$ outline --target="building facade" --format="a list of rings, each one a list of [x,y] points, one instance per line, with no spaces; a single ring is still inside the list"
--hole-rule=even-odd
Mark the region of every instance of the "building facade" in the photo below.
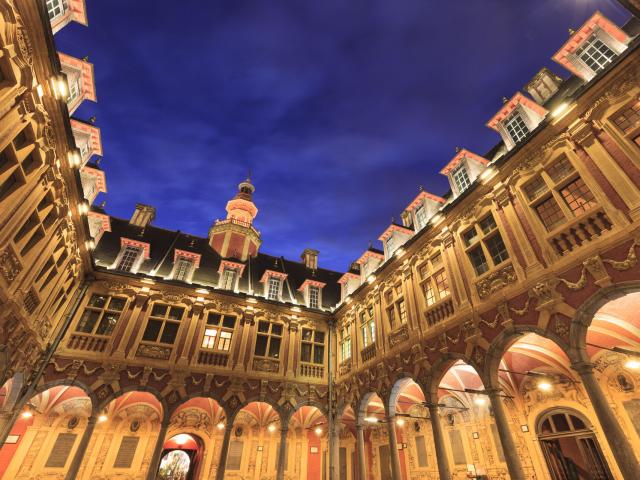
[[[382,248],[368,247],[346,273],[322,269],[320,252],[306,247],[299,262],[262,253],[251,179],[241,182],[226,206],[226,219],[214,221],[206,238],[155,227],[153,206],[137,204],[130,219],[112,217],[94,202],[106,189],[100,132],[94,122],[72,117],[82,101],[97,101],[92,63],[56,52],[53,35],[72,20],[87,25],[86,7],[81,0],[8,0],[0,3],[0,320],[1,333],[0,476],[9,479],[423,479],[640,479],[640,223],[640,22],[635,18],[620,27],[596,11],[553,56],[566,79],[544,68],[487,122],[501,141],[484,156],[459,147],[440,173],[447,176],[452,190],[439,196],[422,190],[379,238]]]

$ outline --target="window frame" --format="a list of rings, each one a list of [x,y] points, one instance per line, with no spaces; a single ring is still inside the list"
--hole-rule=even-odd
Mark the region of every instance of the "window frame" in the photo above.
[[[442,301],[451,297],[451,285],[448,273],[442,257],[442,252],[438,252],[428,258],[422,265],[418,266],[418,274],[420,289],[422,293],[422,298],[428,310]],[[444,290],[440,288],[441,283],[438,282],[438,278],[443,276],[446,287],[446,294],[442,294]]]
[[[340,345],[341,363],[344,363],[352,358],[352,347],[350,330],[350,326],[345,326],[340,332]]]
[[[183,256],[179,255],[174,262],[173,272],[170,279],[187,283],[191,283],[192,279],[195,269],[195,263],[193,259],[188,257]],[[188,264],[188,269],[181,276],[181,266],[187,264]]]
[[[321,288],[316,285],[307,285],[307,298],[308,296],[307,304],[309,308],[316,309],[321,309]],[[312,292],[315,292],[315,306],[313,300],[314,296]]]
[[[360,334],[362,338],[363,349],[375,344],[376,342],[376,328],[374,315],[373,311],[373,307],[369,306],[363,309],[359,312]]]
[[[143,248],[139,246],[136,246],[128,244],[123,244],[114,264],[114,270],[121,272],[130,273],[136,273],[139,268],[141,263],[144,256]],[[137,251],[131,262],[130,266],[126,269],[122,268],[125,261],[125,257],[127,256],[127,252],[132,252]]]
[[[277,301],[281,301],[282,287],[282,279],[277,276],[273,275],[269,275],[265,284],[266,295],[265,296],[267,300]],[[275,298],[272,297],[273,290],[276,290]],[[272,289],[275,285],[278,288]]]
[[[159,345],[167,347],[175,346],[180,334],[180,328],[183,323],[187,311],[185,306],[166,303],[164,302],[155,302],[150,306],[145,327],[141,333],[141,343]],[[148,339],[144,339],[148,329],[150,328],[151,322],[161,322],[160,328],[158,330],[154,340]],[[175,336],[170,344],[162,340],[168,325],[177,325]],[[156,306],[167,306],[166,311],[162,316],[153,314]],[[180,319],[175,319],[169,318],[173,309],[181,309]]]
[[[325,344],[327,336],[327,332],[320,330],[309,328],[305,328],[301,328],[300,345],[300,362],[305,364],[324,365],[326,356],[326,351]],[[310,349],[309,353],[310,357],[309,360],[303,360],[304,345],[309,345]],[[322,358],[320,362],[315,361],[317,348],[322,350]],[[309,340],[305,339],[305,332],[311,332],[311,339]],[[316,337],[318,333],[322,333],[322,341],[317,341]]]
[[[590,70],[593,74],[597,74],[603,70],[614,61],[619,54],[614,48],[605,41],[599,33],[597,28],[590,36],[583,41],[573,54],[578,61],[585,67]],[[599,59],[595,57],[592,53],[586,52],[591,46],[599,56],[607,59],[606,63],[601,63]],[[600,43],[602,47],[613,55],[609,58],[607,56],[608,52],[603,52],[599,47],[594,44]],[[598,65],[595,69],[588,61],[590,60],[594,64]]]
[[[49,21],[53,21],[58,18],[65,15],[65,14],[69,9],[68,0],[46,0],[46,8],[49,19]],[[55,9],[60,9],[60,13],[55,13]]]
[[[470,178],[468,169],[465,161],[463,161],[453,169],[450,174],[453,182],[457,190],[459,195],[466,191],[473,183]],[[464,174],[460,176],[459,174]]]
[[[284,324],[277,322],[273,322],[266,320],[259,320],[257,324],[256,334],[253,352],[254,357],[274,360],[279,361],[281,360],[280,354],[282,349],[282,345],[284,340]],[[265,350],[263,355],[257,354],[258,340],[261,337],[266,337]],[[279,341],[277,356],[270,355],[272,343],[275,339]],[[260,332],[260,325],[264,324],[268,324],[268,332]],[[281,329],[281,333],[277,334],[273,332],[273,327],[278,325]]]
[[[200,349],[207,352],[230,353],[235,339],[235,329],[239,318],[235,315],[222,313],[214,311],[208,311],[206,317],[203,328],[202,338],[200,342]],[[233,327],[225,326],[225,321],[229,318],[233,318]],[[218,315],[217,324],[210,320],[214,315]],[[213,335],[207,333],[208,330],[216,330]],[[206,345],[208,337],[212,346]],[[228,337],[222,335],[223,333],[228,334]]]
[[[237,283],[239,277],[237,269],[228,267],[224,267],[224,268],[220,276],[219,288],[229,291],[235,291]]]
[[[482,277],[497,268],[506,264],[511,258],[508,247],[504,240],[500,227],[496,221],[496,216],[493,211],[487,211],[484,215],[480,216],[478,221],[474,222],[473,225],[461,232],[460,237],[468,261],[477,277]],[[498,236],[503,246],[506,257],[496,264],[494,256],[487,243]],[[475,252],[480,252],[483,258],[486,269],[480,272],[472,259],[473,254],[475,257]],[[489,219],[491,216],[494,226],[486,232],[481,225]],[[474,237],[468,237],[469,232],[475,232]],[[469,239],[474,239],[470,244]]]
[[[517,145],[524,141],[530,135],[531,131],[526,121],[526,115],[521,111],[521,107],[519,106],[513,110],[506,119],[502,121],[506,133],[514,144]],[[517,125],[513,126],[515,122]]]
[[[128,298],[123,296],[104,294],[104,295],[96,292],[92,292],[83,308],[82,312],[78,317],[74,325],[73,334],[77,334],[104,337],[111,337],[124,313],[128,307]],[[107,314],[116,314],[118,315],[111,329],[108,333],[97,333],[98,329]],[[80,330],[79,328],[84,317],[87,312],[94,312],[99,314],[89,331]],[[91,304],[93,297],[103,297],[107,299],[101,308]],[[113,299],[123,300],[124,302],[121,311],[110,307]]]

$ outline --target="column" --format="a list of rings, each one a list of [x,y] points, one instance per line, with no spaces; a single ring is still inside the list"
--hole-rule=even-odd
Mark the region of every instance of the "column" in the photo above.
[[[340,470],[339,443],[339,434],[340,428],[334,420],[329,427],[328,443],[329,455],[329,480],[339,480]]]
[[[525,477],[519,457],[517,453],[515,443],[511,434],[507,416],[501,398],[499,389],[492,389],[486,391],[489,397],[493,411],[497,429],[505,456],[505,459],[511,480],[524,480]]]
[[[163,420],[159,434],[157,438],[156,443],[152,457],[150,461],[146,478],[148,480],[155,480],[156,476],[159,466],[164,443],[169,423],[169,420]]]
[[[285,464],[286,460],[287,436],[288,429],[288,425],[283,425],[281,428],[281,432],[280,445],[278,454],[277,471],[276,480],[284,480],[284,474],[286,466]]]
[[[430,420],[433,432],[433,436],[440,480],[451,480],[451,476],[448,457],[444,441],[444,436],[439,416],[437,404],[429,403],[428,407],[430,415]]]
[[[86,454],[87,447],[93,433],[95,427],[96,419],[94,415],[92,415],[88,418],[88,422],[84,432],[65,477],[65,480],[75,480],[79,470],[82,461]]]
[[[628,438],[617,420],[593,373],[593,364],[589,362],[579,362],[572,365],[572,368],[579,374],[585,389],[600,423],[604,435],[607,439],[622,475],[626,479],[640,479],[640,464],[634,453]]]
[[[364,433],[362,425],[356,424],[356,442],[358,462],[359,478],[361,480],[366,480],[366,469],[364,441]]]
[[[216,480],[224,480],[226,465],[228,451],[231,434],[233,428],[233,424],[229,422],[228,418],[228,423],[226,424],[225,431],[221,448],[220,452],[219,463],[216,473]]]
[[[395,418],[387,415],[387,426],[389,441],[389,447],[391,463],[392,479],[395,480],[402,480],[397,441],[395,423]]]

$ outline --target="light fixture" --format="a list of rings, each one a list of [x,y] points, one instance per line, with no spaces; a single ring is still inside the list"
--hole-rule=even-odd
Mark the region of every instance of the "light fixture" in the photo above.
[[[79,167],[81,163],[81,157],[79,151],[76,149],[74,149],[69,151],[67,155],[70,167]]]
[[[246,301],[248,302],[246,303],[250,303],[255,304],[259,302],[254,298],[250,297],[248,297]]]
[[[444,217],[442,214],[438,213],[431,218],[429,222],[430,224],[434,225],[440,222]]]
[[[377,417],[369,416],[368,417],[364,417],[364,421],[368,422],[369,423],[378,423],[378,421],[379,421]]]
[[[396,423],[399,427],[403,427],[405,424],[405,420],[402,418],[398,418],[397,420],[396,418]]]
[[[406,252],[403,247],[399,247],[395,252],[394,255],[399,258],[403,256]]]
[[[23,418],[27,419],[32,417],[33,415],[33,414],[30,410],[26,410],[21,413],[22,418]]]
[[[102,414],[100,415],[99,415],[97,420],[98,420],[99,423],[103,423],[103,422],[107,421],[108,417],[106,416],[108,415]]]
[[[206,289],[202,288],[199,288],[195,289],[195,292],[201,294],[207,294],[210,292]]]
[[[295,307],[291,307],[291,311],[296,312],[301,312],[301,309],[299,307],[293,306]]]
[[[95,242],[92,240],[87,240],[85,243],[86,248],[89,250],[91,250],[95,248]]]
[[[155,281],[151,279],[147,278],[143,278],[141,281],[142,283],[154,285],[155,283]]]
[[[551,114],[554,118],[558,118],[559,117],[568,110],[569,106],[569,104],[565,102],[563,102],[554,109]]]
[[[179,434],[173,437],[173,439],[177,445],[183,445],[186,444],[190,439],[191,441],[191,436],[187,434]]]
[[[50,80],[51,85],[55,98],[61,100],[66,101],[69,95],[69,88],[65,76],[53,76]]]
[[[347,296],[346,298],[345,296],[344,303],[349,304],[351,303],[352,299],[350,296]]]
[[[542,391],[546,392],[551,391],[553,387],[551,383],[547,380],[542,380],[537,384],[537,388]]]
[[[225,425],[224,422],[220,422],[217,424],[217,428],[220,430],[224,429]]]
[[[480,176],[480,180],[483,182],[486,182],[492,178],[497,172],[496,168],[491,167],[487,167],[482,173]]]
[[[314,431],[315,431],[316,435],[321,435],[323,431],[321,427],[316,427]]]
[[[196,297],[196,302],[203,303],[204,303],[205,299],[205,298],[201,296],[197,296],[199,297]]]
[[[376,279],[375,275],[372,274],[367,277],[367,281],[369,284],[373,283]]]
[[[150,292],[150,288],[145,286],[140,289],[140,290],[142,293],[146,293]]]
[[[640,370],[640,360],[637,358],[629,358],[625,363],[625,368],[632,370]]]
[[[267,428],[269,432],[273,433],[276,430],[276,426],[273,424],[269,424]]]
[[[81,202],[78,206],[78,210],[79,214],[84,215],[88,213],[89,209],[89,207],[87,203],[85,202]]]
[[[486,398],[483,396],[476,396],[474,399],[474,403],[478,406],[482,406],[486,405]]]
[[[44,95],[44,90],[42,85],[40,84],[39,83],[36,87],[36,91],[38,95],[39,98],[42,98]]]

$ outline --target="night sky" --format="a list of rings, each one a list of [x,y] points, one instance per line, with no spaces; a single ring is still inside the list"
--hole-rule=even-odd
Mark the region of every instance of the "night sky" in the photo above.
[[[366,249],[417,194],[419,185],[440,196],[448,190],[447,179],[437,172],[454,156],[457,145],[484,155],[500,138],[484,124],[500,108],[502,96],[511,97],[544,65],[564,77],[569,74],[549,59],[568,38],[567,28],[578,28],[597,8],[621,25],[629,16],[614,0],[250,0],[86,0],[90,28],[72,23],[55,36],[59,50],[95,63],[98,104],[87,102],[75,113],[80,120],[95,115],[102,134],[108,193],[98,198],[112,215],[129,218],[137,201],[157,207],[156,225],[205,237],[213,219],[226,217],[225,206],[250,168],[256,189],[254,199],[259,210],[255,225],[262,233],[262,251],[296,259],[305,247],[320,249],[320,267],[343,270]]]

